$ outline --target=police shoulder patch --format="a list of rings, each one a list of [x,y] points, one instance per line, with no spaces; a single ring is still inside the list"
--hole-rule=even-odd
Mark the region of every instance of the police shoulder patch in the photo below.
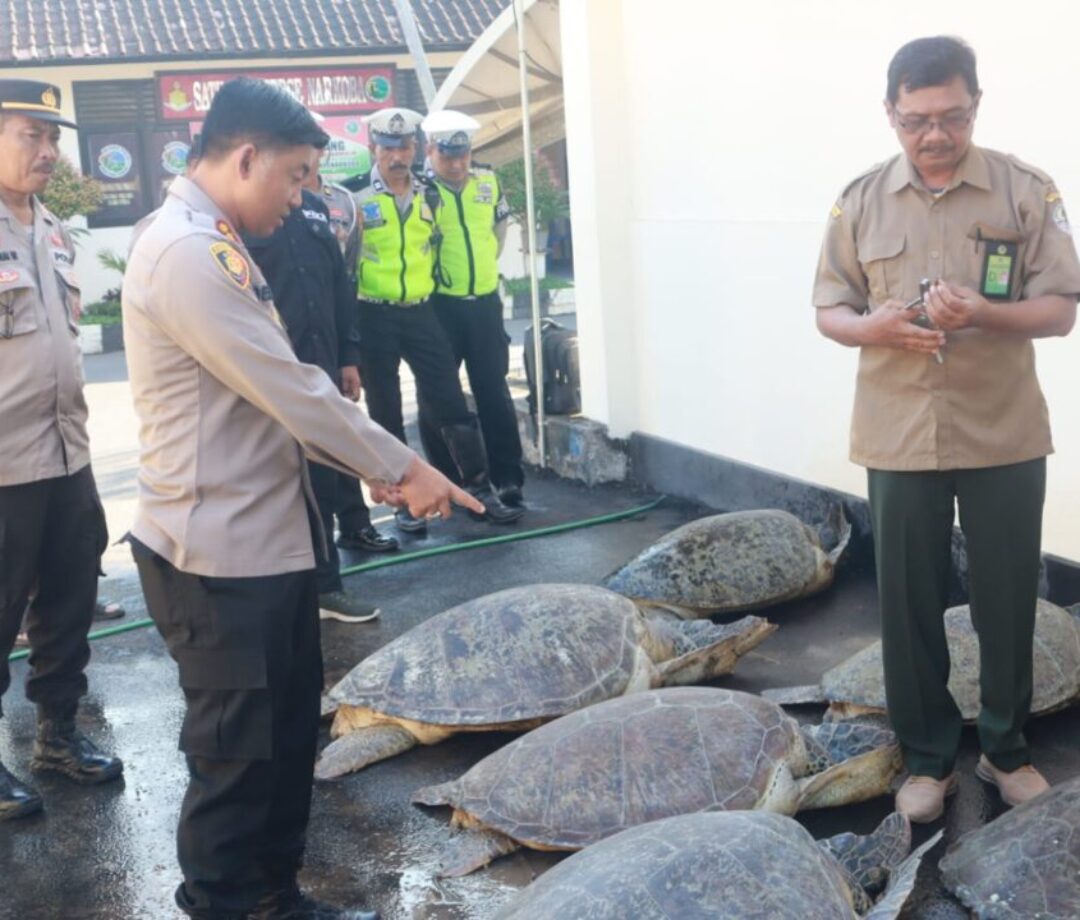
[[[239,243],[240,241],[238,236],[229,223],[223,219],[218,219],[215,224],[215,229],[221,234],[234,243]]]
[[[250,288],[251,278],[250,269],[247,262],[232,244],[227,242],[216,242],[211,244],[210,249],[212,257],[224,274],[235,284],[242,289]]]

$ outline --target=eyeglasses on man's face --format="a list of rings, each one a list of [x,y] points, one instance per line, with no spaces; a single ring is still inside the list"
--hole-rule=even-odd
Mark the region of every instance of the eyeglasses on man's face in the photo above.
[[[938,118],[933,119],[928,116],[915,114],[907,114],[894,107],[892,111],[896,125],[908,135],[920,135],[930,132],[935,124],[944,132],[953,134],[961,132],[968,128],[973,120],[977,104],[974,103],[966,109],[959,109],[950,111]]]

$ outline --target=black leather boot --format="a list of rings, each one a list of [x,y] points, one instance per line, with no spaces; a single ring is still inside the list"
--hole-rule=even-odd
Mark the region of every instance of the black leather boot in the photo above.
[[[33,788],[21,782],[8,771],[4,766],[0,763],[0,822],[25,816],[41,810],[43,806],[42,798]]]
[[[297,889],[291,890],[274,892],[264,897],[250,915],[251,920],[378,920],[378,914],[371,910],[338,908],[317,901],[303,894]]]
[[[486,452],[482,435],[478,425],[474,422],[470,424],[460,424],[443,427],[441,432],[450,453],[459,469],[465,490],[484,505],[486,512],[482,515],[469,511],[470,515],[477,519],[499,524],[508,524],[518,520],[525,512],[524,507],[510,508],[502,502],[492,485],[488,473]]]
[[[33,750],[31,769],[35,771],[57,771],[80,783],[93,784],[105,782],[119,777],[123,769],[122,760],[103,753],[84,735],[75,727],[76,702],[58,703],[53,702],[38,704],[38,731]]]

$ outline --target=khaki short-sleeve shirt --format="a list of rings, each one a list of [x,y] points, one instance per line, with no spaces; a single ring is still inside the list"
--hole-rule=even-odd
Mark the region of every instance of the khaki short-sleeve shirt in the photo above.
[[[1009,288],[998,300],[1017,302],[1049,294],[1080,296],[1080,266],[1060,195],[1048,175],[1005,154],[972,146],[949,187],[937,195],[926,189],[906,156],[900,155],[865,173],[848,186],[833,209],[825,235],[814,286],[814,304],[818,309],[845,305],[864,313],[892,299],[908,302],[918,296],[920,279],[940,279],[984,292],[988,254],[1014,252],[1007,279],[997,273],[993,284]],[[1047,408],[1036,375],[1033,343],[1024,337],[971,328],[948,333],[941,364],[931,356],[890,348],[861,348],[851,433],[851,460],[870,468],[889,470],[947,470],[1014,464],[1053,452]]]
[[[140,426],[138,504],[131,534],[183,571],[205,576],[254,577],[304,570],[315,565],[308,508],[314,508],[304,457],[372,482],[398,483],[416,455],[341,395],[336,384],[320,368],[298,362],[262,274],[225,216],[196,183],[180,176],[173,181],[161,209],[138,224],[123,284],[124,333],[133,399]]]
[[[34,223],[32,235],[0,201],[0,487],[71,475],[90,463],[83,370],[76,317],[80,293],[74,270],[75,249],[63,224],[36,200],[33,204]]]

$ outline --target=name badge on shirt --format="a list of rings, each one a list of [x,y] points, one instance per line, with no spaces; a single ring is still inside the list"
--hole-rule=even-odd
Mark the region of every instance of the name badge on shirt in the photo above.
[[[981,278],[981,294],[988,299],[1005,300],[1009,299],[1014,269],[1018,253],[1018,246],[1017,242],[984,239],[985,253]]]

